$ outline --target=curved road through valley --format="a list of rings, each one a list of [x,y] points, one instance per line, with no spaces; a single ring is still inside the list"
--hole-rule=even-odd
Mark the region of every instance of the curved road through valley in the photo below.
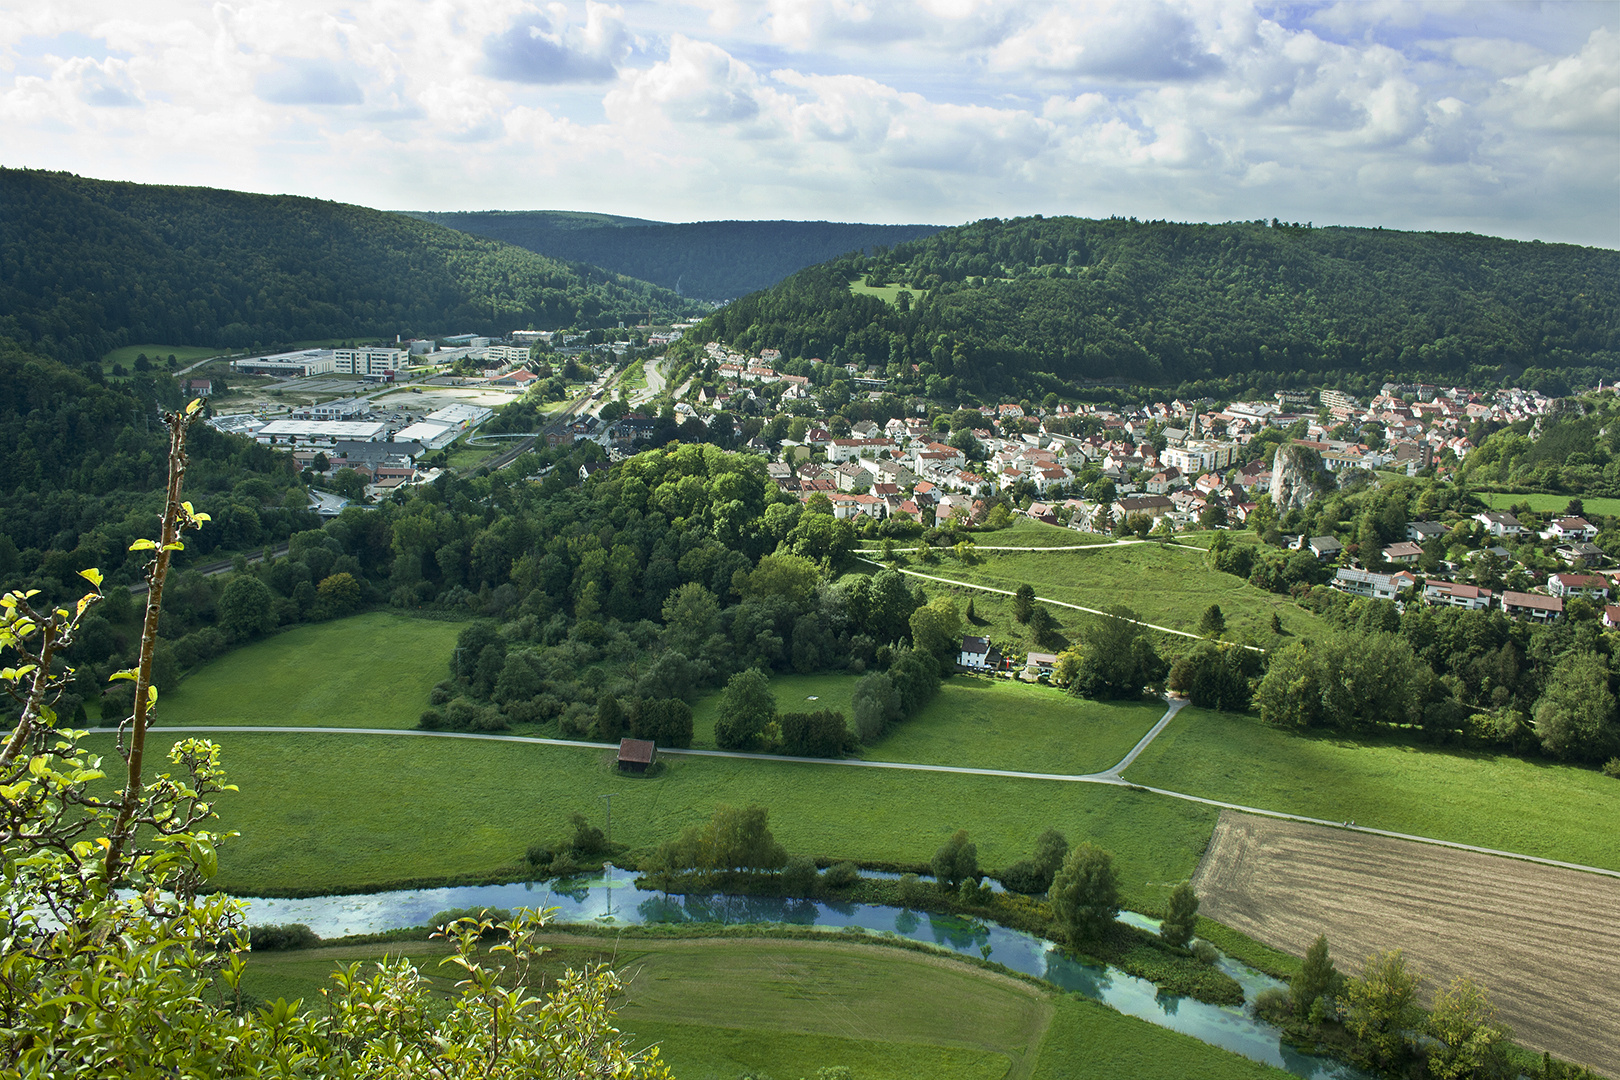
[[[1122,778],[1122,774],[1153,741],[1187,703],[1184,699],[1170,699],[1166,713],[1120,761],[1107,770],[1085,774],[1056,774],[915,763],[802,757],[717,750],[660,749],[660,754],[777,762],[819,766],[862,768],[998,777],[1007,779],[1089,783],[1117,786],[1221,809],[1329,827],[1619,878],[1619,871],[1445,840],[1265,809],[1136,784]],[[459,732],[341,727],[240,725],[192,725],[150,728],[151,734],[180,736],[193,733],[225,733],[361,735],[464,739],[604,750],[613,749],[613,744],[538,737]],[[117,729],[90,729],[112,733]]]

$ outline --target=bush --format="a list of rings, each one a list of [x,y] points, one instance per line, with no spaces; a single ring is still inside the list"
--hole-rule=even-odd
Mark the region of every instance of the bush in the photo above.
[[[279,951],[317,947],[322,941],[306,924],[279,924],[249,927],[249,936],[251,951]]]
[[[908,908],[916,907],[925,902],[928,891],[916,873],[907,873],[902,876],[899,882],[899,892],[902,905]]]
[[[1620,779],[1620,757],[1609,758],[1602,768],[1603,774],[1610,777]]]
[[[1287,1024],[1293,1017],[1293,1009],[1289,993],[1281,988],[1268,988],[1257,995],[1252,1005],[1253,1012],[1258,1018],[1277,1025]]]
[[[1220,955],[1217,949],[1208,942],[1200,940],[1195,942],[1191,947],[1191,951],[1194,957],[1205,964],[1212,965],[1218,961]]]
[[[853,862],[845,861],[834,864],[825,871],[824,878],[825,884],[832,889],[840,889],[847,888],[855,884],[860,878],[859,870]]]
[[[780,874],[780,879],[785,892],[795,895],[808,896],[813,892],[819,873],[814,861],[807,856],[797,855],[790,858]]]
[[[430,708],[424,711],[419,718],[418,727],[425,730],[438,730],[444,726],[445,718],[437,709]]]
[[[1049,887],[1050,878],[1042,874],[1036,863],[1028,858],[1014,863],[1006,868],[1000,876],[1000,880],[1006,888],[1012,891],[1029,895],[1041,894]]]
[[[553,860],[554,854],[550,847],[543,844],[537,843],[529,845],[526,851],[525,858],[528,864],[533,867],[539,867],[549,865]]]
[[[842,754],[848,735],[844,714],[831,709],[807,713],[786,713],[779,715],[782,753],[795,756],[831,758]]]
[[[439,706],[447,704],[451,699],[451,695],[448,690],[442,686],[435,686],[429,695],[430,705]]]

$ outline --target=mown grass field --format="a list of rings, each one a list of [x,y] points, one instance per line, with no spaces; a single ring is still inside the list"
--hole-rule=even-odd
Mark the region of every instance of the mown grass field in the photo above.
[[[167,371],[167,359],[171,354],[175,356],[180,367],[201,360],[224,354],[229,351],[213,347],[182,346],[153,344],[139,344],[117,348],[102,356],[103,371],[110,372],[113,364],[120,364],[128,371],[132,372],[136,358],[143,353],[162,370]]]
[[[1103,703],[1074,698],[1048,686],[957,676],[944,682],[937,697],[917,715],[895,725],[879,743],[863,748],[860,757],[871,760],[1077,774],[1103,770],[1120,760],[1165,711],[1159,702]],[[844,674],[779,675],[770,682],[781,712],[833,709],[852,719],[852,698],[860,676]],[[694,747],[712,748],[721,694],[715,691],[694,705]]]
[[[1540,513],[1563,512],[1572,496],[1539,493],[1529,494],[1515,494],[1495,492],[1481,492],[1477,495],[1486,505],[1496,510],[1506,510],[1514,504],[1527,503],[1532,510]],[[1604,497],[1582,497],[1585,511],[1594,514],[1608,516],[1620,515],[1620,498]]]
[[[1038,834],[1052,826],[1076,842],[1087,838],[1116,853],[1130,904],[1156,910],[1175,883],[1191,875],[1214,827],[1215,810],[1117,787],[798,763],[669,756],[660,776],[639,779],[616,773],[613,751],[416,736],[226,733],[210,736],[222,746],[224,766],[241,791],[218,799],[222,826],[242,833],[223,848],[217,886],[243,895],[320,894],[375,889],[424,880],[477,879],[518,872],[528,844],[560,838],[572,813],[601,814],[603,794],[613,792],[613,839],[643,852],[708,818],[717,804],[759,804],[770,809],[772,830],[789,852],[872,861],[924,864],[956,828],[967,828],[985,870],[1000,869],[1028,855]],[[91,734],[91,747],[110,753],[108,734]],[[159,731],[153,748],[166,748],[173,735]]]
[[[1117,763],[1166,711],[1163,702],[1096,702],[1074,697],[1048,686],[960,676],[948,680],[935,700],[918,715],[895,726],[888,735],[861,755],[868,759],[1072,774],[1102,771]]]
[[[471,446],[461,443],[453,447],[448,454],[448,466],[454,469],[465,469],[473,467],[502,452],[501,448],[496,446]]]
[[[1262,724],[1256,717],[1185,708],[1124,775],[1129,781],[1240,804],[1511,851],[1620,871],[1620,782],[1592,770],[1481,752],[1412,745],[1392,739],[1291,733]]]
[[[851,281],[849,287],[851,294],[875,296],[892,305],[898,306],[898,294],[902,291],[910,291],[913,295],[913,303],[927,295],[927,289],[912,289],[904,283],[890,283],[880,287],[867,286],[864,278],[858,278]]]
[[[1279,1072],[1095,1004],[941,957],[869,944],[768,939],[605,939],[563,934],[553,936],[543,966],[548,974],[604,962],[618,970],[627,988],[615,1005],[618,1025],[638,1045],[655,1044],[681,1080],[729,1080],[748,1072],[792,1080],[840,1064],[864,1080],[983,1080],[1130,1076],[1147,1080],[1178,1080],[1192,1076],[1223,1080],[1282,1076]],[[258,998],[314,1001],[336,963],[373,962],[388,954],[386,945],[339,945],[289,953],[253,953],[243,987]],[[442,991],[451,980],[435,964],[449,951],[439,942],[411,942],[407,953]]]
[[[160,724],[219,724],[412,728],[427,705],[430,688],[448,676],[448,664],[461,624],[376,612],[324,623],[301,625],[223,656],[194,673],[161,699],[157,716]]]
[[[968,566],[946,556],[933,566],[920,565],[908,567],[933,576],[1010,590],[1028,582],[1039,596],[1101,610],[1117,603],[1132,608],[1145,621],[1196,634],[1204,610],[1213,602],[1222,608],[1229,639],[1243,640],[1246,634],[1263,647],[1271,645],[1270,617],[1277,613],[1286,635],[1311,635],[1321,627],[1319,619],[1280,595],[1265,592],[1234,576],[1208,569],[1199,550],[1148,543],[1069,552],[981,552],[976,563]],[[1066,621],[1080,613],[1066,612],[1059,616]]]

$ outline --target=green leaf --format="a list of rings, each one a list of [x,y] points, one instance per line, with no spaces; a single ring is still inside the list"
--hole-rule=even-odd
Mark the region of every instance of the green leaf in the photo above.
[[[132,543],[127,550],[131,551],[150,550],[157,548],[156,542],[149,539],[140,539]]]

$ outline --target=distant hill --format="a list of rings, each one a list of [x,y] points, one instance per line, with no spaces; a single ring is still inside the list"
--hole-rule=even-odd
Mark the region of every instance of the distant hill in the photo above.
[[[939,232],[940,225],[879,225],[792,221],[722,221],[670,224],[601,215],[547,211],[446,213],[410,212],[417,218],[510,243],[552,257],[588,263],[677,290],[683,296],[722,301],[769,287],[798,270],[848,253],[899,244]]]
[[[236,347],[330,337],[366,337],[606,326],[653,312],[656,318],[671,319],[701,310],[673,293],[625,276],[537,255],[532,251],[392,213],[306,198],[101,181],[39,171],[0,169],[0,334],[67,362],[90,362],[116,347],[137,342]]]
[[[1518,242],[1474,235],[1239,223],[1208,225],[1038,217],[981,221],[900,246],[884,256],[842,258],[804,271],[714,313],[685,343],[684,352],[706,339],[782,349],[787,356],[874,362],[889,369],[900,385],[939,395],[1074,393],[1106,380],[1214,394],[1331,382],[1353,390],[1413,379],[1486,384],[1508,379],[1556,393],[1620,375],[1620,252],[1569,245]],[[850,290],[851,282],[908,286],[915,300],[902,312],[892,291],[880,296]]]

